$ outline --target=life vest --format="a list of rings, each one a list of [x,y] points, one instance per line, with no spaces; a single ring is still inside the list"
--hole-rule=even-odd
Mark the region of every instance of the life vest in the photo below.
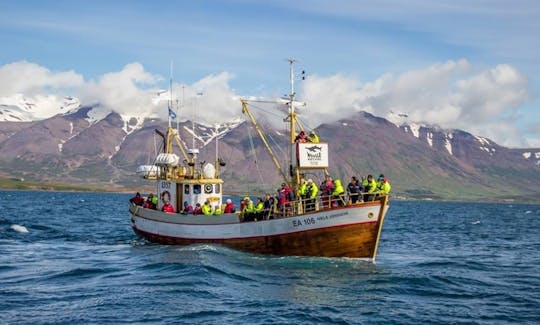
[[[298,194],[300,197],[304,197],[307,193],[307,185],[305,181],[299,184]]]
[[[255,208],[255,212],[262,212],[264,208],[264,203],[261,201],[259,201],[255,207],[254,210]]]
[[[255,207],[252,201],[250,199],[246,205],[245,210],[243,210],[247,213],[254,213],[255,211]]]
[[[308,142],[317,143],[319,143],[319,137],[313,132],[309,134],[307,138]]]
[[[379,192],[382,194],[389,194],[391,187],[390,183],[386,180],[387,181],[382,181],[378,187]]]
[[[375,180],[373,178],[370,182],[368,179],[366,187],[368,193],[373,193],[377,191],[377,184]]]
[[[311,185],[308,185],[308,189],[307,194],[308,194],[310,199],[312,199],[316,198],[317,195],[319,190],[316,184],[315,183],[311,183]]]
[[[212,215],[212,211],[210,205],[208,204],[203,204],[203,205],[201,209],[203,214],[206,215]]]
[[[335,179],[334,182],[335,187],[332,193],[333,196],[338,196],[344,193],[344,189],[342,185],[340,180],[339,179]]]

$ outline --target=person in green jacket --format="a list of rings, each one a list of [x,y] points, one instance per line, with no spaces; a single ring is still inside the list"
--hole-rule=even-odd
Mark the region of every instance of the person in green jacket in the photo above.
[[[342,206],[345,204],[343,195],[345,191],[340,179],[335,179],[334,182],[334,189],[332,193],[333,201],[333,206]]]
[[[217,215],[221,215],[222,213],[221,207],[218,205],[216,205],[214,209],[214,213],[212,214]]]
[[[391,187],[390,183],[386,177],[385,178],[383,174],[381,174],[378,179],[377,185],[377,189],[380,195],[386,195],[390,193]]]
[[[306,203],[306,212],[313,211],[315,210],[316,206],[316,198],[318,194],[319,190],[318,186],[316,184],[312,179],[308,179],[307,184],[306,194],[307,198]]]
[[[315,132],[316,131],[313,131],[308,135],[307,140],[308,142],[317,143],[319,143],[319,138]]]
[[[367,186],[364,186],[364,196],[364,201],[371,201],[375,198],[375,194],[378,190],[377,189],[377,184],[375,180],[371,174],[367,176],[366,185]]]
[[[243,221],[254,221],[255,217],[255,207],[253,201],[248,197],[244,197],[245,205],[243,212]]]
[[[203,205],[202,208],[202,213],[207,216],[212,215],[212,209],[208,200],[206,200]]]
[[[298,187],[297,193],[297,197],[304,198],[306,197],[306,194],[307,184],[304,178],[301,178]]]
[[[263,220],[264,218],[263,212],[264,210],[264,199],[259,197],[257,203],[254,208],[255,214],[255,220]]]

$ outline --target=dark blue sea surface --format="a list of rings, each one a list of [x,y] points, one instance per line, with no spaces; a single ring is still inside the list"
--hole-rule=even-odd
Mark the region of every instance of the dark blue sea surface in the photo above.
[[[124,194],[0,191],[0,324],[153,323],[212,324],[540,324],[540,205],[392,201],[384,228],[376,264],[353,259],[331,258],[277,257],[248,254],[213,245],[179,246],[161,246],[138,239],[131,229],[127,204],[130,195]]]

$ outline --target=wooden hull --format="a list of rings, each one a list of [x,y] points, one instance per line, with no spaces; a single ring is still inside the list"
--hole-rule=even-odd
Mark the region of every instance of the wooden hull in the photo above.
[[[364,258],[375,261],[381,231],[388,205],[387,197],[383,197],[376,201],[319,211],[291,217],[253,222],[239,222],[237,215],[209,216],[185,216],[177,214],[168,214],[153,210],[144,209],[131,205],[130,210],[132,217],[132,226],[135,232],[150,241],[163,244],[172,244],[187,245],[197,243],[214,243],[240,250],[255,253],[279,255],[310,256]]]

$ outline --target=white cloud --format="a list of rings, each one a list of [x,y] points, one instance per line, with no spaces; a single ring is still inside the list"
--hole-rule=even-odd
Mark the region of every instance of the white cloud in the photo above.
[[[32,96],[42,92],[67,88],[73,88],[82,86],[84,82],[83,77],[73,71],[59,72],[52,72],[46,68],[38,65],[34,63],[30,63],[25,61],[19,61],[0,66],[0,96],[7,96],[19,93],[23,93],[27,96]]]
[[[407,121],[438,125],[445,128],[458,128],[480,135],[487,136],[502,145],[523,144],[524,140],[514,123],[519,106],[529,99],[526,77],[510,65],[501,65],[475,74],[470,64],[465,60],[435,64],[424,69],[410,71],[396,76],[389,74],[384,75],[372,82],[362,84],[354,79],[341,76],[319,77],[312,77],[303,84],[303,91],[313,113],[308,118],[310,124],[314,125],[341,117],[349,116],[355,111],[364,110],[389,119],[396,123],[400,123],[406,120],[395,120],[400,113],[408,115]],[[355,108],[347,112],[343,110],[351,107]]]
[[[203,123],[212,124],[228,121],[241,114],[241,107],[240,102],[234,92],[229,86],[229,82],[234,76],[226,71],[221,73],[210,75],[190,85],[186,85],[183,90],[175,91],[179,98],[184,97],[185,108],[180,117],[185,119],[196,120]],[[181,85],[177,85],[175,89],[181,89]]]
[[[100,77],[98,81],[89,81],[81,90],[81,101],[83,105],[89,105],[99,103],[105,110],[114,110],[120,114],[128,116],[148,115],[153,111],[152,96],[157,95],[156,84],[159,78],[145,71],[143,66],[138,63],[130,63],[124,67],[121,71],[108,73]]]
[[[460,60],[434,64],[422,69],[412,70],[399,75],[385,74],[373,81],[363,82],[355,77],[339,74],[324,77],[313,75],[300,84],[301,89],[299,99],[308,102],[302,118],[308,128],[349,116],[358,111],[363,110],[389,119],[396,123],[415,122],[438,125],[444,128],[458,128],[480,136],[485,136],[502,145],[511,146],[527,146],[523,132],[532,132],[519,130],[516,122],[520,115],[520,108],[529,98],[528,79],[511,65],[504,64],[479,72],[467,60]],[[17,62],[0,67],[0,88],[3,94],[30,93],[36,98],[51,97],[57,89],[74,88],[74,95],[80,98],[83,105],[99,103],[102,111],[92,113],[102,117],[112,109],[124,116],[133,117],[158,116],[165,119],[167,115],[167,102],[170,97],[168,92],[162,93],[156,106],[156,95],[163,89],[163,78],[146,71],[140,63],[127,64],[122,70],[105,74],[96,81],[83,82],[83,77],[72,71],[54,73],[36,64],[25,62]],[[174,83],[173,101],[184,104],[178,113],[180,120],[189,119],[212,124],[230,120],[242,114],[238,96],[229,85],[234,76],[228,71],[207,76],[189,85]],[[283,116],[274,110],[275,117],[281,124]],[[399,120],[399,113],[407,114],[408,118]],[[530,145],[538,143],[537,139],[531,139]]]

